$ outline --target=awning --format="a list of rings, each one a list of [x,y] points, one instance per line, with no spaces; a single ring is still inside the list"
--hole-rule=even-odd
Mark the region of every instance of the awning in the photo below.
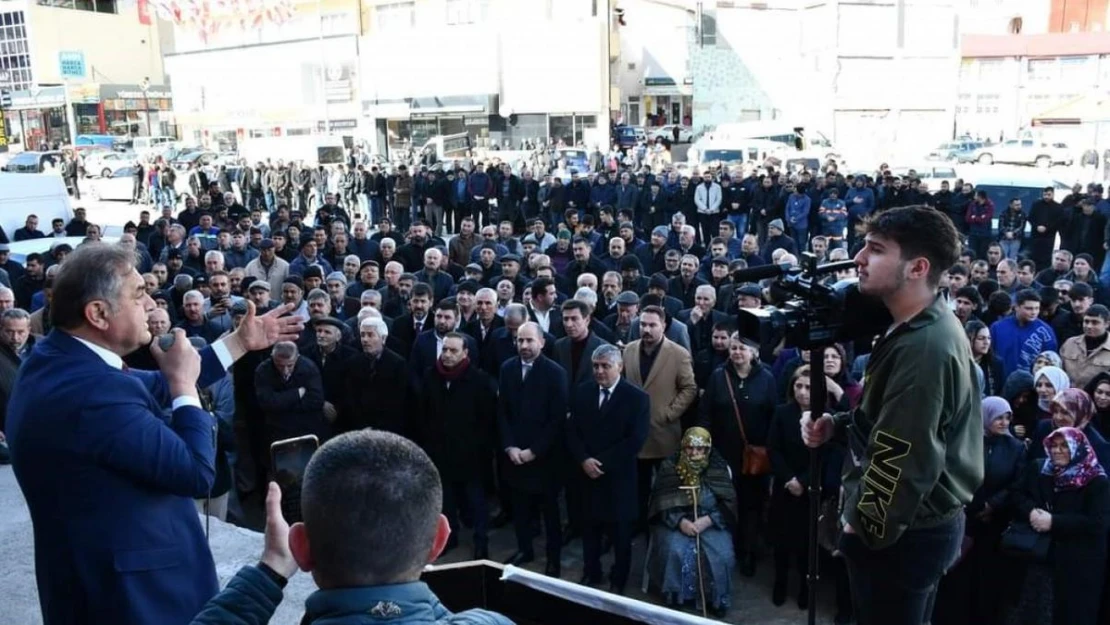
[[[1088,122],[1110,121],[1110,95],[1100,94],[1088,94],[1062,104],[1055,105],[1033,116],[1032,122],[1034,126],[1045,125],[1057,125],[1078,124]]]

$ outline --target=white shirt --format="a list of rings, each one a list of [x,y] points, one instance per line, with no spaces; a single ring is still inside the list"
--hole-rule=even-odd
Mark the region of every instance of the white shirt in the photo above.
[[[545,333],[550,333],[550,320],[551,308],[546,311],[541,311],[535,308],[532,308],[532,312],[534,313],[537,323]]]
[[[109,366],[122,371],[124,364],[122,358],[110,350],[79,337],[70,335],[88,348]],[[234,362],[227,348],[222,340],[216,342],[211,345],[212,350],[218,358],[225,371]],[[190,396],[181,396],[172,399],[171,409],[175,410],[183,406],[192,406],[198,408],[202,408],[198,399]]]

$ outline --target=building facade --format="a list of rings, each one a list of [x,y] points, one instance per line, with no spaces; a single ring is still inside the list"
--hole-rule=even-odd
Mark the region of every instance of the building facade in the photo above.
[[[0,88],[10,92],[13,105],[3,112],[7,127],[7,143],[14,149],[71,143],[77,134],[112,134],[124,136],[174,133],[174,121],[164,80],[158,28],[135,0],[13,0],[0,3]]]

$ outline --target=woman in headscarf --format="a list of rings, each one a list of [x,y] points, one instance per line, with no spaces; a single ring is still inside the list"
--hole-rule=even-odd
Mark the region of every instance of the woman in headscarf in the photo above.
[[[648,517],[651,529],[651,549],[647,557],[648,578],[667,604],[674,606],[692,605],[700,610],[703,589],[707,609],[720,619],[731,606],[731,581],[736,561],[731,532],[736,528],[737,502],[728,466],[722,456],[713,450],[711,434],[702,427],[692,427],[684,433],[679,451],[663,461],[657,471],[650,500]],[[695,492],[698,500],[696,516],[694,505]]]
[[[1085,389],[1093,402],[1095,410],[1091,423],[1101,434],[1105,434],[1110,426],[1110,372],[1100,372],[1087,385]]]
[[[1062,359],[1057,352],[1051,350],[1047,350],[1040,353],[1034,361],[1032,368],[1032,372],[1036,375],[1043,367],[1052,366],[1063,369],[1063,363]]]
[[[1100,462],[1110,462],[1110,445],[1097,429],[1088,427],[1095,413],[1094,404],[1084,390],[1072,388],[1068,388],[1056,395],[1049,406],[1051,418],[1039,423],[1032,437],[1033,444],[1029,451],[1031,458],[1040,459],[1045,457],[1045,448],[1040,442],[1053,430],[1065,427],[1072,427],[1083,431],[1088,443],[1095,453]]]
[[[1012,413],[1009,403],[1001,397],[992,396],[984,398],[982,405],[985,468],[984,479],[966,510],[965,534],[970,540],[971,547],[955,567],[946,574],[939,585],[933,622],[948,625],[997,625],[1002,614],[998,606],[1004,598],[1003,589],[1012,587],[1012,580],[999,552],[999,540],[1012,516],[1013,491],[1019,487],[1025,471],[1025,445],[1010,433]]]
[[[1012,612],[1008,621],[1010,625],[1092,625],[1097,623],[1107,556],[1107,531],[1110,526],[1110,482],[1083,432],[1072,426],[1055,430],[1045,437],[1043,444],[1046,459],[1029,466],[1024,488],[1016,494],[1017,518],[1027,519],[1033,531],[1048,535],[1051,541],[1046,562],[1029,564],[1019,595],[1019,603]]]
[[[788,591],[791,564],[796,568],[799,581],[797,603],[800,608],[808,607],[808,535],[809,501],[806,491],[808,485],[810,449],[803,444],[799,423],[802,412],[811,409],[810,365],[797,368],[790,379],[788,401],[776,408],[768,436],[768,448],[773,471],[772,493],[769,516],[770,537],[774,546],[775,573],[772,600],[776,606],[784,604]],[[822,498],[839,497],[840,473],[844,458],[844,449],[837,445],[825,445],[818,450],[823,467]],[[821,564],[821,571],[833,570],[837,591],[837,611],[834,621],[837,625],[850,622],[853,613],[846,569],[841,558],[827,564]],[[826,405],[827,411],[845,409],[834,393],[830,390]]]
[[[862,387],[857,381],[853,380],[848,372],[847,358],[845,349],[838,343],[824,348],[823,368],[825,373],[834,383],[829,385],[829,390],[835,395],[837,402],[845,402],[844,410],[854,409],[862,396]]]
[[[1012,408],[1011,432],[1018,438],[1026,442],[1036,427],[1039,413],[1038,400],[1035,389],[1035,381],[1031,372],[1023,370],[1016,370],[1008,376],[1002,390],[1002,398],[1006,400]]]
[[[1039,368],[1034,374],[1034,386],[1038,399],[1037,405],[1038,409],[1037,414],[1038,421],[1050,419],[1051,415],[1051,403],[1058,394],[1071,386],[1069,376],[1060,367],[1050,365]],[[1039,438],[1033,441],[1035,446],[1039,444]],[[1047,434],[1046,430],[1043,434]]]

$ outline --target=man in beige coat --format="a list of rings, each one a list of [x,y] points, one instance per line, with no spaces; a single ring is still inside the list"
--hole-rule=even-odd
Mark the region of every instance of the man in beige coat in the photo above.
[[[654,470],[662,460],[678,450],[682,434],[681,417],[698,396],[690,352],[665,337],[665,312],[658,306],[648,305],[639,316],[640,338],[631,342],[624,348],[623,358],[626,380],[650,395],[651,421],[648,437],[638,456],[638,497],[640,508],[640,529],[646,529],[646,514]]]

